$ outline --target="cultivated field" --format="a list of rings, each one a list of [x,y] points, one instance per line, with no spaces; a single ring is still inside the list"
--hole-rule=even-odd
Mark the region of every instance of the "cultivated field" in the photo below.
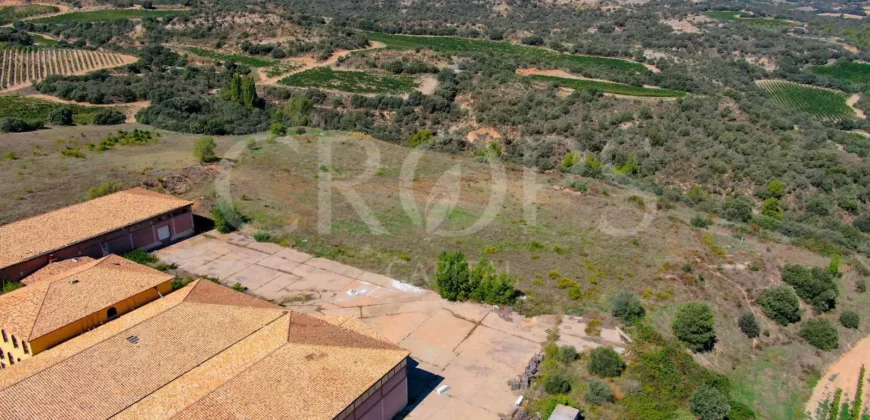
[[[846,118],[853,118],[857,115],[846,102],[848,95],[844,92],[812,86],[804,85],[782,80],[761,80],[756,83],[776,101],[781,104],[822,118],[835,120]]]
[[[17,5],[13,6],[0,6],[0,25],[4,25],[17,20],[21,20],[30,17],[47,14],[56,13],[60,11],[59,7],[48,5]]]
[[[575,78],[568,78],[540,75],[529,75],[530,78],[543,82],[555,83],[560,86],[575,89],[595,89],[603,92],[621,95],[647,97],[680,97],[685,96],[685,93],[668,89],[643,87],[595,80],[587,80]]]
[[[280,84],[297,87],[307,87],[329,89],[353,93],[388,93],[395,94],[412,92],[419,84],[414,77],[382,75],[356,71],[336,71],[328,67],[319,67],[291,75],[279,81]]]
[[[181,48],[182,50],[187,52],[196,56],[213,59],[219,61],[231,60],[244,65],[255,68],[272,66],[278,62],[265,58],[258,57],[242,54],[229,54],[203,48],[186,46]]]
[[[385,43],[388,48],[413,50],[419,48],[426,48],[445,53],[464,53],[475,52],[504,54],[534,58],[558,67],[590,67],[628,73],[643,73],[649,71],[646,67],[639,63],[627,60],[603,57],[564,54],[546,49],[509,43],[452,37],[420,36],[396,35],[381,33],[368,33],[367,38]]]
[[[115,53],[85,50],[40,48],[32,47],[13,47],[0,49],[0,90],[15,89],[40,81],[49,75],[57,74],[62,75],[82,74],[90,71],[116,67],[134,62],[136,58],[131,56]]]
[[[747,24],[768,27],[778,29],[797,25],[793,22],[782,19],[766,18],[744,17],[740,16],[742,12],[734,11],[711,11],[704,14],[713,19],[739,22]]]
[[[862,90],[870,87],[870,64],[854,62],[846,62],[840,61],[831,65],[810,67],[809,70],[816,75],[827,76],[839,80],[852,82],[861,86]]]
[[[49,17],[36,19],[32,20],[33,23],[69,23],[73,22],[78,23],[98,22],[115,20],[130,19],[136,19],[148,17],[155,18],[177,16],[187,12],[183,10],[155,10],[133,9],[111,9],[107,10],[101,10],[78,12],[67,13]]]
[[[269,78],[275,78],[299,69],[303,67],[305,64],[299,62],[287,61],[283,61],[265,69],[264,74]]]

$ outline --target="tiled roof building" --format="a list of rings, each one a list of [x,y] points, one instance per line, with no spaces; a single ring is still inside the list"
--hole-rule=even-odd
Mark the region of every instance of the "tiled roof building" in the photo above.
[[[391,343],[354,317],[330,317],[319,319],[285,309],[201,279],[184,288],[105,325],[74,338],[0,374],[0,419],[13,418],[67,419],[124,418],[137,419],[178,418],[201,419],[228,418],[349,419],[390,419],[407,404],[407,351]]]
[[[154,300],[171,291],[173,276],[127,260],[117,256],[111,255],[97,260],[53,264],[39,272],[37,278],[27,282],[25,287],[0,295],[0,351],[0,368],[4,368],[45,350],[81,333]]]
[[[45,266],[53,259],[66,259],[80,256],[101,257],[109,253],[122,254],[134,248],[149,249],[193,234],[194,228],[191,207],[193,202],[139,188],[133,188],[29,218],[0,226],[0,278],[18,280]]]

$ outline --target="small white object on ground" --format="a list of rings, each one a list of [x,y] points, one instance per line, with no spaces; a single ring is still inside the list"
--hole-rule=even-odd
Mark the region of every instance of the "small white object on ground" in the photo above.
[[[521,407],[520,406],[524,398],[523,396],[519,396],[515,403],[515,408]]]
[[[446,385],[442,385],[437,389],[437,393],[439,394],[443,394],[447,392],[450,388],[450,386]]]

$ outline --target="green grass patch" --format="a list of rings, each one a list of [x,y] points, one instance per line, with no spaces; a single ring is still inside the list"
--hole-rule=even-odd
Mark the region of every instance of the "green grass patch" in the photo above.
[[[183,47],[182,49],[194,55],[221,61],[232,60],[240,64],[255,68],[272,66],[278,62],[271,60],[247,55],[232,53],[234,54],[228,54],[208,49],[196,47]]]
[[[809,113],[820,118],[836,120],[855,117],[854,111],[846,104],[847,94],[843,92],[795,83],[782,80],[763,80],[756,83],[777,102],[788,107]]]
[[[4,6],[0,7],[0,25],[4,25],[12,22],[34,16],[60,12],[59,8],[55,6],[43,5],[19,5],[17,6]]]
[[[594,89],[609,93],[633,96],[650,97],[680,97],[685,96],[685,93],[666,89],[641,87],[623,84],[590,80],[574,79],[540,75],[531,75],[530,78],[545,82],[554,82],[561,86],[574,89]]]
[[[70,104],[61,104],[43,100],[16,96],[0,96],[0,116],[18,118],[30,122],[42,122],[47,123],[49,114],[53,109],[62,107],[67,108],[73,111],[73,119],[76,124],[90,124],[95,114],[109,108],[99,107],[92,107]]]
[[[829,77],[838,80],[851,82],[860,85],[862,89],[866,89],[870,88],[870,64],[840,61],[831,65],[819,66],[812,66],[808,70],[816,75]]]
[[[357,71],[336,71],[327,67],[320,67],[292,75],[279,81],[279,83],[290,86],[331,89],[354,93],[406,93],[414,90],[418,84],[415,78],[404,76],[391,76],[374,74]]]
[[[54,39],[50,39],[38,34],[30,33],[30,35],[35,42],[36,42],[37,46],[44,47],[54,47],[60,43]]]
[[[281,62],[272,66],[265,70],[266,76],[271,78],[280,76],[291,72],[304,66],[303,64],[295,62]]]
[[[787,27],[795,26],[795,23],[783,19],[763,18],[740,16],[744,12],[734,11],[711,11],[704,14],[707,16],[717,20],[721,20],[739,22],[747,24],[774,28],[779,29]]]
[[[542,60],[556,66],[583,67],[592,67],[629,73],[644,73],[649,70],[641,64],[633,61],[613,58],[567,54],[557,52],[541,48],[512,44],[508,42],[501,42],[453,37],[441,37],[398,35],[379,33],[368,33],[367,37],[371,40],[383,42],[388,48],[410,50],[421,48],[425,48],[447,53],[492,53],[519,56]]]
[[[187,11],[181,10],[154,10],[132,9],[110,9],[108,10],[101,10],[81,12],[73,12],[44,18],[34,19],[33,23],[78,23],[99,22],[128,19],[137,19],[150,17],[154,18],[178,16],[187,13]]]

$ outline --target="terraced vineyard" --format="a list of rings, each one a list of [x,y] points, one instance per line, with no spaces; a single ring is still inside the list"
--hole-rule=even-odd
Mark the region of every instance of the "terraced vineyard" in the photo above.
[[[384,42],[388,48],[395,49],[413,50],[419,48],[426,48],[445,53],[475,52],[492,53],[528,57],[547,62],[556,67],[581,68],[585,67],[627,73],[643,73],[648,71],[645,66],[637,62],[622,59],[603,57],[578,55],[555,52],[544,48],[512,44],[508,42],[500,42],[454,37],[400,35],[381,33],[367,33],[369,40]]]
[[[849,62],[841,61],[830,65],[820,66],[813,66],[808,69],[812,72],[817,75],[829,77],[839,80],[852,82],[860,86],[864,89],[870,88],[870,64],[855,62]]]
[[[135,57],[114,53],[84,50],[23,47],[0,49],[0,90],[22,87],[39,81],[52,74],[69,75],[120,66],[135,61]]]
[[[846,104],[847,94],[840,91],[799,84],[783,80],[761,80],[756,83],[764,90],[777,102],[791,108],[806,112],[821,118],[836,120],[856,117],[855,112]]]
[[[99,10],[67,13],[43,18],[34,19],[32,23],[80,23],[99,22],[128,19],[139,19],[148,17],[157,18],[179,16],[188,12],[185,10],[154,10],[132,9],[109,9],[107,10]]]
[[[621,95],[645,97],[680,97],[685,96],[685,93],[667,89],[642,87],[623,84],[600,81],[566,78],[542,75],[531,75],[530,78],[538,81],[555,83],[561,86],[573,89],[595,89],[603,92]]]
[[[404,76],[389,76],[356,71],[336,71],[327,67],[318,67],[289,76],[280,80],[280,84],[299,87],[309,87],[335,90],[353,93],[382,93],[395,94],[411,92],[417,87],[418,83],[415,78]]]

